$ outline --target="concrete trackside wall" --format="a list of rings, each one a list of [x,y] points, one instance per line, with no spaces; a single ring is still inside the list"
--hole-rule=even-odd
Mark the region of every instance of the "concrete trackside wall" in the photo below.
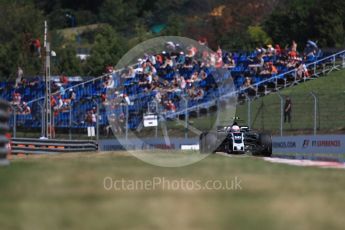
[[[319,135],[315,136],[309,135],[303,136],[293,136],[277,137],[273,137],[273,153],[297,153],[306,154],[310,153],[313,154],[317,153],[332,154],[345,154],[345,135]]]
[[[170,141],[170,146],[167,145],[164,139],[159,139],[151,138],[153,139],[149,139],[133,140],[129,139],[128,142],[127,146],[122,146],[121,143],[125,143],[125,141],[119,141],[114,139],[112,140],[100,140],[99,143],[99,147],[100,151],[106,151],[123,150],[127,149],[132,150],[145,150],[157,148],[158,149],[177,149],[175,150],[181,149],[183,146],[188,145],[186,146],[198,145],[198,139],[191,139],[175,138],[171,138]]]
[[[284,153],[298,153],[303,154],[314,153],[337,154],[345,154],[345,135],[319,135],[315,136],[309,135],[302,136],[294,136],[276,137],[272,137],[273,145],[273,154]],[[102,151],[111,151],[129,149],[134,150],[154,149],[152,148],[165,149],[186,149],[195,148],[199,141],[197,138],[188,139],[178,138],[171,138],[170,141],[170,147],[166,144],[164,139],[158,139],[130,140],[129,139],[127,147],[122,146],[118,140],[100,140],[99,145],[99,149]]]

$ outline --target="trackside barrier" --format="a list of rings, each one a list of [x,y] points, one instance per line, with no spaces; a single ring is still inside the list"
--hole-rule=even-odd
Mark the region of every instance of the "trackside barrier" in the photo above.
[[[62,153],[81,152],[98,151],[98,145],[95,141],[79,140],[61,140],[41,139],[21,138],[12,139],[12,154],[49,154]]]
[[[9,128],[8,124],[9,116],[9,103],[5,101],[1,100],[0,101],[0,165],[8,165],[9,163],[7,156],[9,152],[8,143],[9,142],[7,137],[6,136],[7,131],[8,133]]]

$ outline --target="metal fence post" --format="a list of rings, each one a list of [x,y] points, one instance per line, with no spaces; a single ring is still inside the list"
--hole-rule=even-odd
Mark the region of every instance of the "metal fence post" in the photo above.
[[[69,139],[72,140],[72,107],[70,107],[69,116]]]
[[[189,120],[188,113],[188,100],[185,98],[183,98],[185,102],[185,139],[188,139],[188,118]]]
[[[99,125],[100,113],[100,109],[99,107],[101,106],[97,105],[96,110],[97,115],[96,113],[96,120],[97,118],[96,123],[96,130],[97,128],[96,133],[96,140],[98,145],[99,139]]]
[[[247,124],[250,129],[251,127],[251,101],[250,97],[249,97],[246,95],[248,107],[247,108]]]
[[[158,116],[159,112],[159,107],[158,102],[154,100],[155,106],[155,110],[156,108],[155,114],[157,114],[157,119],[158,123],[156,127],[155,128],[155,138],[158,138],[158,132],[159,120]]]
[[[128,103],[126,103],[126,127],[125,134],[126,148],[128,145],[128,129],[129,123],[128,125],[129,116],[129,112]]]
[[[38,105],[40,106],[41,110],[41,137],[44,137],[45,135],[45,116],[44,109],[43,104],[42,106],[39,102]],[[44,101],[43,102],[44,104]]]
[[[284,99],[282,95],[278,92],[278,95],[280,99],[280,136],[283,136],[283,124],[284,108]]]
[[[17,123],[16,125],[17,121],[17,115],[16,110],[17,109],[13,108],[13,117],[14,115],[13,122],[13,137],[16,138],[16,127]]]
[[[298,83],[297,78],[297,70],[295,70],[294,73],[294,84],[297,84]]]
[[[315,93],[314,92],[310,92],[310,93],[314,99],[314,135],[318,134],[317,133],[317,107],[318,99]]]

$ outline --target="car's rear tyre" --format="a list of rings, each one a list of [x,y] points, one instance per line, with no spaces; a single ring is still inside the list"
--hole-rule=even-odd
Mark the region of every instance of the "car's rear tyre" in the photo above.
[[[215,133],[211,133],[205,132],[207,133],[203,133],[200,135],[199,142],[200,153],[208,154],[209,153],[214,153],[217,149],[217,136]]]
[[[254,155],[259,156],[267,157],[271,157],[272,155],[272,140],[271,135],[263,133],[261,134],[259,134],[259,142],[258,151],[255,152]]]
[[[262,156],[269,157],[271,157],[272,153],[272,140],[271,135],[262,133],[264,134],[260,134],[259,139],[260,144],[262,148]]]

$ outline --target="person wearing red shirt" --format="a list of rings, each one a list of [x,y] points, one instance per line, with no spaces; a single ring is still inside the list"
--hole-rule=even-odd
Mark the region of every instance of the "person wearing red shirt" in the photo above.
[[[68,84],[68,80],[67,76],[63,75],[61,76],[60,77],[60,83],[62,83],[64,85]]]

